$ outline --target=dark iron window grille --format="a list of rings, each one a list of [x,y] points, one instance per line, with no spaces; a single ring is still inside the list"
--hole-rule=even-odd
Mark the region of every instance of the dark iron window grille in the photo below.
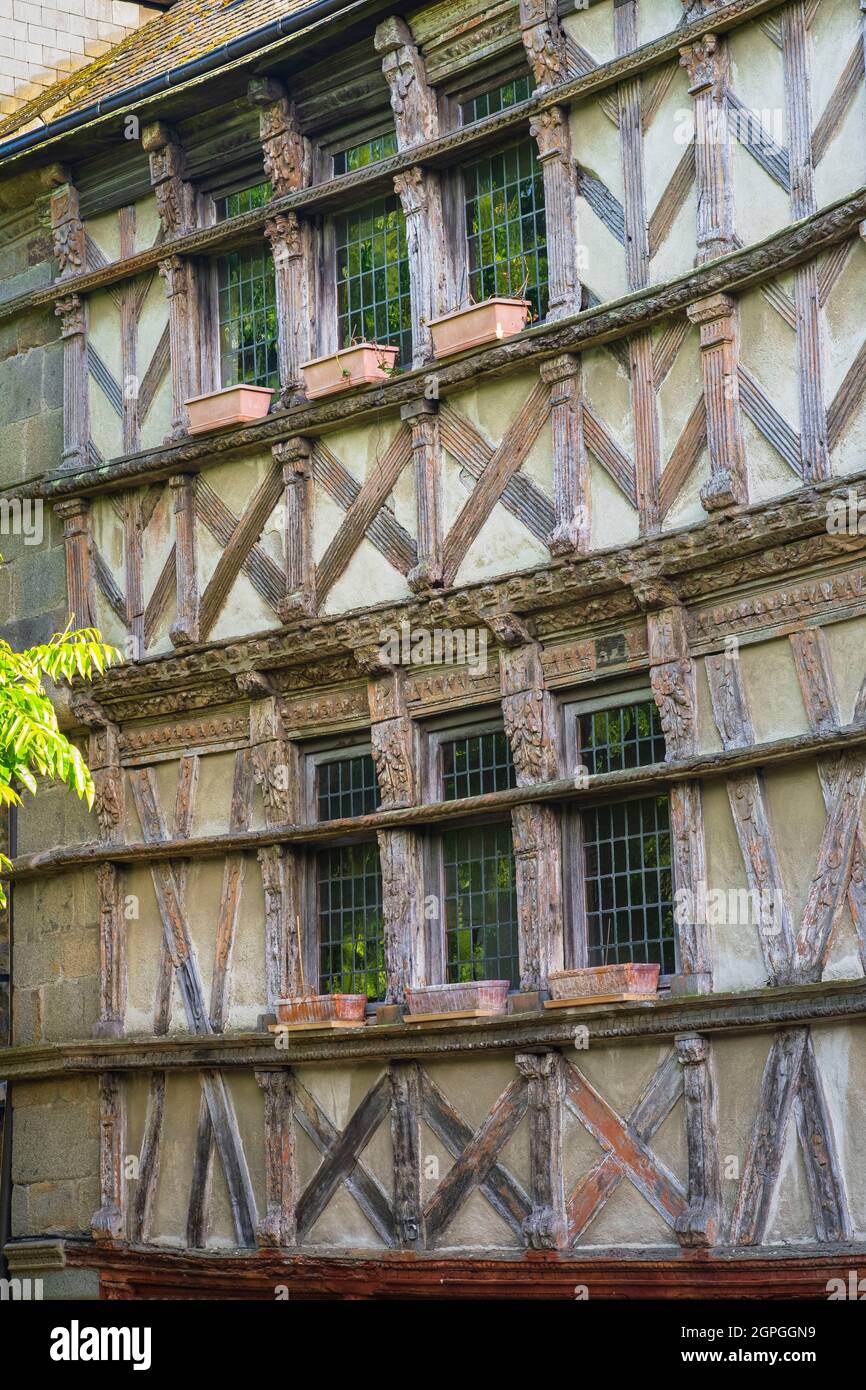
[[[349,347],[354,342],[370,341],[398,347],[397,364],[403,365],[412,361],[412,330],[409,267],[404,216],[398,198],[389,195],[336,218],[337,308],[340,347]]]
[[[366,993],[370,1001],[382,1000],[386,992],[381,872],[377,841],[320,851],[316,857],[317,900],[318,904],[320,992]],[[317,769],[317,801],[320,821],[365,814],[378,809],[380,797],[373,759],[368,753],[320,763]]]
[[[443,836],[443,865],[445,881],[445,908],[447,975],[449,982],[468,982],[481,979],[508,979],[514,988],[519,982],[518,937],[515,868],[510,825],[497,824],[456,829]]]
[[[591,775],[628,769],[664,761],[666,752],[665,740],[657,707],[654,701],[644,701],[585,714],[579,717],[579,744],[581,761]]]
[[[470,734],[442,743],[442,795],[445,800],[462,798],[510,788],[517,785],[509,742],[504,732],[493,731],[477,734]]]

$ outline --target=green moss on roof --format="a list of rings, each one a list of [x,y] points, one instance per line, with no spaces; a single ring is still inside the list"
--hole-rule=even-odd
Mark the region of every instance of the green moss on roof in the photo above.
[[[44,91],[0,122],[0,142],[39,123],[47,124],[107,96],[130,88],[184,63],[203,56],[227,42],[306,7],[312,0],[179,0],[169,11],[163,12],[101,56]]]

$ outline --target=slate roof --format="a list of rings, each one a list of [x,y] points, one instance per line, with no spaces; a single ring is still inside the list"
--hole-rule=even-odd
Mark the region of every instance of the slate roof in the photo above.
[[[312,0],[179,0],[172,8],[157,16],[107,52],[63,79],[0,121],[0,141],[90,105],[98,99],[136,85],[209,52],[228,41],[307,7]]]

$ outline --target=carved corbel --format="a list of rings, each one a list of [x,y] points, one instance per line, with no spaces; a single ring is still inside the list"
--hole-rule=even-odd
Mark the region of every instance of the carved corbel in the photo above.
[[[282,84],[271,78],[253,78],[248,85],[248,100],[259,109],[260,137],[262,145],[264,170],[276,197],[295,191],[311,182],[312,160],[309,140],[302,135],[298,126],[295,108]]]
[[[63,347],[63,450],[61,467],[79,469],[87,466],[88,443],[90,431],[89,420],[89,398],[87,356],[87,327],[88,321],[87,302],[73,293],[55,302],[55,314],[60,318]]]
[[[739,353],[738,315],[736,301],[724,294],[716,294],[691,305],[687,312],[690,321],[700,328],[701,356],[707,424],[707,438],[711,469],[710,479],[701,490],[702,505],[709,512],[748,502],[748,487],[738,377]]]
[[[284,511],[286,570],[286,595],[279,608],[279,615],[284,623],[315,613],[315,566],[313,556],[312,520],[314,504],[312,442],[304,437],[296,437],[286,442],[275,445],[272,450],[275,461],[282,469],[284,485]]]
[[[418,562],[408,575],[408,586],[418,594],[442,586],[442,523],[441,514],[442,452],[438,416],[438,402],[422,398],[401,407],[401,419],[408,423],[411,431],[416,493],[418,545]]]
[[[170,640],[177,647],[193,644],[199,640],[199,601],[197,573],[196,507],[196,476],[183,474],[170,477],[174,509],[176,542],[175,554],[177,604],[177,617],[170,629]]]
[[[676,1221],[675,1230],[681,1244],[687,1247],[713,1246],[720,1240],[723,1211],[716,1092],[710,1040],[698,1035],[690,1034],[676,1037],[675,1044],[678,1059],[683,1069],[685,1126],[688,1155],[688,1208]]]
[[[548,234],[547,246],[549,275],[547,319],[551,321],[577,313],[581,306],[581,286],[579,272],[579,236],[577,167],[573,158],[568,113],[561,107],[552,107],[533,117],[530,126],[530,134],[536,141],[543,173]]]
[[[392,16],[377,25],[374,40],[376,51],[382,55],[382,69],[389,86],[399,149],[433,141],[439,134],[438,106],[435,91],[428,81],[424,63],[407,22],[402,17]]]
[[[273,695],[261,695],[259,685],[260,673],[248,673],[252,679],[250,683],[245,673],[236,677],[239,688],[250,697],[249,729],[255,781],[262,789],[266,822],[268,826],[289,824],[300,820],[299,794],[300,790],[296,751],[285,736],[280,697]]]
[[[555,528],[548,538],[548,546],[554,556],[589,549],[591,524],[588,453],[585,445],[581,359],[573,354],[563,354],[541,363],[540,378],[551,387],[551,415],[553,450]]]
[[[563,1170],[563,1108],[565,1092],[564,1058],[557,1052],[516,1054],[514,1064],[527,1081],[530,1143],[530,1175],[532,1210],[523,1227],[526,1244],[531,1249],[554,1250],[564,1248],[569,1241]]]
[[[159,121],[144,127],[142,131],[142,147],[149,156],[151,183],[165,239],[179,236],[193,230],[196,224],[196,194],[194,186],[184,178],[185,158],[183,147],[177,135],[171,127]]]
[[[488,627],[493,634],[498,644],[503,647],[516,647],[534,640],[531,625],[512,610],[503,606],[497,595],[489,598],[482,592],[481,602],[475,604],[473,611],[478,620]]]
[[[527,58],[535,79],[535,92],[541,92],[568,79],[567,52],[565,34],[560,23],[556,0],[520,0],[520,24],[522,38]]]
[[[69,611],[77,627],[91,627],[97,625],[97,611],[91,547],[91,507],[88,498],[70,498],[54,504],[54,511],[63,520],[68,602]]]
[[[86,242],[84,225],[79,213],[79,196],[66,171],[59,171],[59,176],[64,177],[64,182],[53,189],[50,198],[50,213],[53,249],[58,268],[57,280],[63,280],[84,273],[86,266]]]

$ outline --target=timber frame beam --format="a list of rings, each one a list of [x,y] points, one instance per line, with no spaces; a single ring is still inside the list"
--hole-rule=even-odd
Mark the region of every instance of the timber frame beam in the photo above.
[[[254,1067],[258,1073],[317,1063],[409,1060],[572,1047],[577,1026],[588,1028],[589,1048],[695,1034],[724,1034],[761,1032],[866,1016],[866,982],[863,978],[705,995],[668,995],[647,1003],[600,1004],[432,1024],[375,1024],[339,1035],[310,1033],[283,1034],[278,1047],[270,1032],[102,1038],[51,1044],[30,1044],[3,1050],[4,1075],[11,1081],[30,1081],[72,1074],[127,1073],[144,1070],[200,1070],[204,1067]]]

